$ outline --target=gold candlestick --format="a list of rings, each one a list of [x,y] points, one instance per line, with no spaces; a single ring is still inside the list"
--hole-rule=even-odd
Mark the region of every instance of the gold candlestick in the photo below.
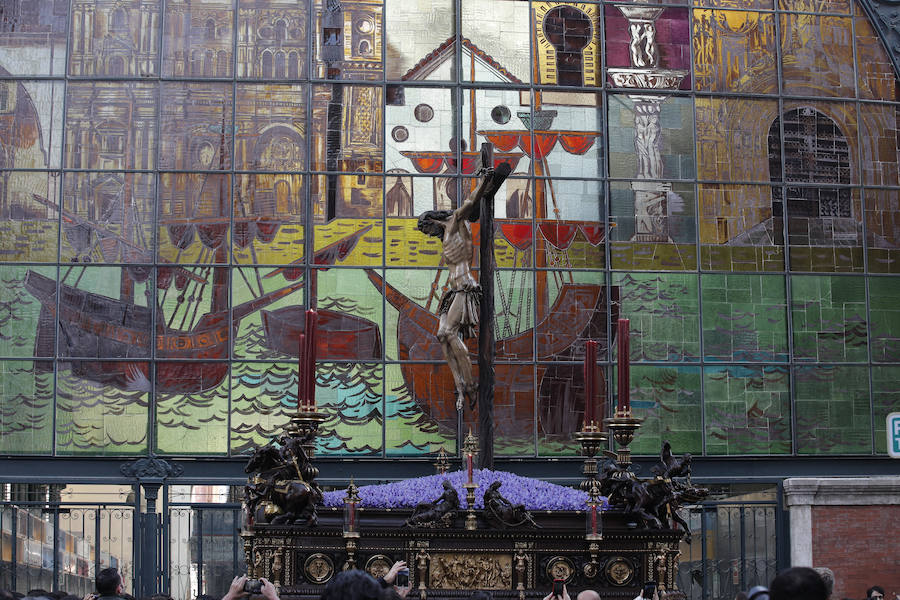
[[[580,485],[581,489],[587,493],[592,501],[596,502],[600,494],[599,490],[600,486],[597,480],[598,470],[598,464],[595,456],[606,447],[608,439],[607,433],[601,430],[595,421],[584,425],[583,429],[574,434],[573,438],[581,444],[582,450],[582,455],[586,457],[583,466],[583,473],[585,478]]]
[[[475,501],[475,490],[477,489],[478,485],[474,483],[466,483],[464,486],[466,490],[466,497],[468,508],[465,523],[465,528],[468,530],[477,530],[477,520],[474,507]]]
[[[617,409],[614,417],[605,419],[604,422],[608,431],[610,431],[618,446],[617,451],[617,462],[624,467],[628,467],[631,463],[631,453],[629,446],[633,440],[635,432],[641,426],[643,419],[636,418],[632,417],[630,407],[623,410]]]

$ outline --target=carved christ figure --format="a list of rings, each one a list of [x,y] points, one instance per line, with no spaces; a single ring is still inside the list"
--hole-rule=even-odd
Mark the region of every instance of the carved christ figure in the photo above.
[[[437,210],[424,212],[418,219],[418,229],[424,233],[441,239],[443,243],[442,256],[449,269],[448,288],[442,296],[439,305],[439,327],[437,336],[454,377],[456,388],[457,410],[462,410],[463,397],[467,396],[473,409],[477,400],[477,385],[473,377],[470,359],[464,340],[475,336],[479,320],[481,289],[471,272],[470,265],[473,253],[473,244],[469,222],[478,221],[481,198],[493,195],[510,170],[505,163],[495,174],[493,169],[485,168],[481,170],[482,179],[479,185],[456,210]]]

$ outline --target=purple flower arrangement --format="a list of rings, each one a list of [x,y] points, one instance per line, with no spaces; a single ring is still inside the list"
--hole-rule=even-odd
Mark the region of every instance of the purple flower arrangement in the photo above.
[[[585,510],[588,497],[583,491],[535,479],[519,476],[509,472],[475,469],[473,478],[478,487],[475,491],[475,508],[483,508],[483,495],[489,485],[496,481],[501,481],[500,493],[514,504],[524,504],[528,510]],[[466,508],[465,494],[466,472],[461,470],[447,473],[421,477],[385,484],[363,486],[359,488],[360,506],[378,508],[412,508],[422,502],[433,502],[443,493],[442,484],[445,479],[449,479],[459,495],[461,507]],[[328,507],[341,507],[346,493],[344,489],[324,493],[324,504]],[[602,497],[603,509],[608,507],[606,499]]]

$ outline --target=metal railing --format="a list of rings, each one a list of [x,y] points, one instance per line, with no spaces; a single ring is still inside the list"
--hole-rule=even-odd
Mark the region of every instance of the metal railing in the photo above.
[[[141,581],[150,582],[150,586],[179,600],[189,600],[203,594],[221,597],[227,590],[233,576],[247,571],[240,533],[243,516],[240,503],[167,502],[168,490],[162,492],[162,510],[158,515],[135,511],[140,507],[130,503],[0,502],[0,588],[24,592],[35,588],[61,590],[80,595],[93,590],[95,572],[109,565],[118,567],[129,592]],[[778,568],[776,552],[778,507],[776,501],[711,502],[683,509],[692,531],[690,543],[682,542],[678,586],[691,600],[732,600],[739,591],[770,583]],[[155,553],[155,560],[142,560],[148,551]],[[152,516],[152,527],[146,522]]]
[[[135,506],[125,503],[107,503],[88,505],[81,503],[51,502],[0,502],[0,588],[25,592],[32,589],[63,590],[79,595],[93,591],[95,574],[101,569],[110,566],[118,567],[126,586],[134,579]]]
[[[742,502],[708,502],[687,509],[684,515],[693,533],[690,543],[682,542],[678,579],[678,587],[692,600],[733,599],[739,591],[745,591],[757,585],[767,586],[778,570],[776,516],[778,512],[777,501],[746,501]]]

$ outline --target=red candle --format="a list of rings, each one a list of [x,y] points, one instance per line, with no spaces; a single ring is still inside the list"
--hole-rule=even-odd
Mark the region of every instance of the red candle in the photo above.
[[[471,453],[467,453],[466,457],[467,463],[467,471],[468,483],[473,483],[473,456]]]
[[[596,417],[595,411],[596,389],[596,366],[598,342],[594,340],[587,340],[585,350],[584,372],[585,388],[585,401],[584,418],[585,428],[594,424]]]
[[[298,362],[298,383],[297,402],[299,407],[305,404],[306,392],[305,387],[307,379],[306,372],[306,364],[304,358],[306,350],[305,343],[305,334],[300,334],[299,339]]]
[[[313,309],[307,309],[305,318],[306,354],[304,358],[306,365],[306,394],[305,401],[309,407],[315,407],[315,387],[317,336],[317,312]]]
[[[356,503],[350,503],[348,507],[349,509],[349,525],[348,529],[351,533],[356,531]]]
[[[617,332],[618,342],[618,398],[617,413],[626,413],[630,412],[630,402],[629,395],[630,391],[629,338],[629,327],[630,321],[627,319],[619,319]]]
[[[597,534],[597,506],[593,504],[590,508],[591,512],[591,534]]]

